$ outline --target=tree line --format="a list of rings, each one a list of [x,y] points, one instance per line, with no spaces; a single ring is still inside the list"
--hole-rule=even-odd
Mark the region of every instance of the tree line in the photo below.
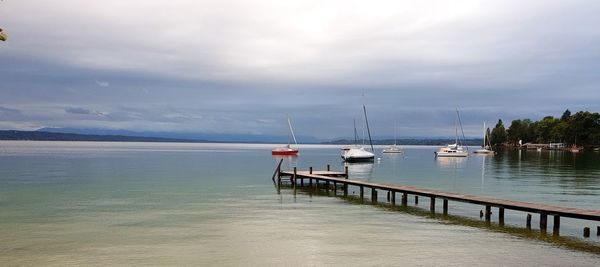
[[[492,130],[488,128],[487,131],[490,137],[490,143],[494,146],[517,146],[521,140],[523,144],[528,143],[558,143],[575,144],[579,146],[595,146],[600,144],[600,114],[586,111],[580,111],[572,115],[568,108],[559,119],[552,116],[547,116],[540,120],[535,122],[529,119],[523,119],[513,120],[508,129],[505,129],[501,118]]]

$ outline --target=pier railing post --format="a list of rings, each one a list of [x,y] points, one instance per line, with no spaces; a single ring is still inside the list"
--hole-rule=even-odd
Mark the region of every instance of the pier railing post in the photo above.
[[[327,171],[330,171],[330,164],[327,164]]]
[[[309,174],[313,174],[313,167],[309,167]]]
[[[349,179],[349,177],[348,166],[345,166],[345,179]]]

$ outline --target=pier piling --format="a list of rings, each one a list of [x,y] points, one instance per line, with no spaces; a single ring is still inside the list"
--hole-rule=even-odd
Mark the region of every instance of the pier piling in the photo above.
[[[540,231],[544,233],[547,231],[547,214],[543,213],[540,213]]]
[[[556,215],[554,215],[553,230],[553,236],[559,236],[560,232],[560,216]]]
[[[446,216],[448,215],[448,201],[447,199],[443,199],[443,215]]]
[[[401,201],[402,205],[402,206],[406,207],[407,205],[408,198],[408,194],[405,192],[403,192]]]
[[[532,216],[531,214],[527,214],[526,225],[527,229],[531,229],[531,224]]]
[[[498,221],[500,227],[504,226],[504,208],[500,207],[499,206],[498,213]]]
[[[486,205],[485,210],[485,221],[488,225],[491,221],[491,207],[490,205]]]
[[[372,203],[377,203],[377,190],[375,188],[371,188],[371,199]]]
[[[359,193],[361,202],[364,202],[364,188],[365,187],[361,186],[359,188]]]
[[[391,205],[395,206],[396,205],[396,201],[395,198],[396,192],[394,191],[389,191],[389,192],[391,195]]]
[[[415,205],[418,205],[418,197],[419,196],[415,195]]]
[[[590,228],[588,227],[584,227],[583,231],[583,235],[585,238],[589,238],[590,236]]]
[[[430,200],[430,211],[433,215],[435,212],[435,197],[431,197]]]

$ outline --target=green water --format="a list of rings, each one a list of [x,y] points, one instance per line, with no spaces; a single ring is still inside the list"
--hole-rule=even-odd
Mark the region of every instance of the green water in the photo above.
[[[278,193],[270,179],[277,160],[270,155],[271,145],[227,144],[97,143],[91,142],[6,142],[0,142],[0,265],[39,265],[48,266],[85,265],[307,266],[335,265],[340,266],[388,265],[497,266],[535,265],[556,266],[600,266],[600,254],[582,251],[558,242],[546,241],[517,232],[505,231],[477,226],[480,207],[450,202],[450,213],[465,219],[443,220],[408,211],[398,211],[370,205],[361,205],[339,198],[314,195],[309,192],[283,189]],[[474,156],[466,159],[435,160],[433,156],[434,147],[407,147],[404,155],[378,155],[381,159],[372,164],[349,165],[351,176],[367,180],[396,183],[449,191],[582,208],[596,209],[600,208],[600,154],[590,153],[509,152],[491,157]],[[291,166],[324,168],[327,163],[339,171],[344,167],[339,158],[339,148],[334,146],[303,146],[299,158],[285,158],[285,169]],[[600,241],[595,235],[595,222],[563,219],[560,234],[583,245],[597,246]],[[523,227],[525,213],[507,212],[507,225]],[[592,227],[592,237],[586,240],[581,237],[582,226]],[[429,206],[424,198],[419,203],[420,208]],[[385,195],[380,193],[380,200],[385,203]]]

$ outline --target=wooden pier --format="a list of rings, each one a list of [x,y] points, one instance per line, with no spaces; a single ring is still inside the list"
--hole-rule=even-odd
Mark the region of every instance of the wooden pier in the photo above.
[[[306,186],[332,190],[336,193],[339,187],[343,192],[343,196],[348,196],[348,186],[359,187],[359,200],[364,200],[364,189],[371,189],[371,202],[377,202],[378,190],[387,192],[387,201],[396,206],[396,194],[401,194],[401,206],[408,206],[408,195],[413,195],[416,203],[418,203],[418,197],[425,197],[430,199],[430,212],[435,214],[436,206],[436,200],[441,200],[443,204],[443,214],[448,215],[448,202],[452,201],[468,203],[485,206],[485,211],[482,210],[480,216],[485,218],[486,224],[491,222],[492,207],[498,208],[498,222],[499,226],[504,226],[504,210],[513,210],[539,214],[539,226],[542,233],[547,231],[548,216],[553,216],[553,234],[558,237],[560,229],[560,218],[562,217],[596,221],[600,221],[600,210],[592,210],[562,207],[557,206],[516,201],[488,197],[446,192],[401,185],[367,182],[349,178],[347,166],[344,172],[331,171],[328,164],[326,171],[313,171],[311,166],[310,171],[299,171],[294,167],[293,171],[281,171],[281,161],[273,176],[273,182],[277,177],[277,183],[281,184],[282,180],[288,179],[293,188]],[[527,228],[531,228],[531,214],[527,215]],[[584,233],[584,237],[589,237],[589,227]],[[597,227],[597,235],[600,235],[600,226]]]

